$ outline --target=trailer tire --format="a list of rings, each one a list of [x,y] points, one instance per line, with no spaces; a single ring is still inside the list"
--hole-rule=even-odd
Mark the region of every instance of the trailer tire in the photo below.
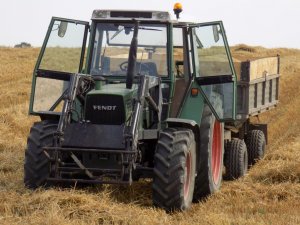
[[[46,181],[49,176],[50,172],[50,161],[46,156],[43,151],[43,147],[48,146],[53,146],[53,136],[57,129],[57,122],[53,121],[43,121],[39,122],[36,122],[32,127],[29,135],[27,141],[27,147],[25,151],[24,176],[24,183],[27,188],[35,189],[41,186],[46,186],[48,185]]]
[[[252,130],[247,134],[246,139],[246,143],[248,150],[248,165],[251,166],[255,164],[258,160],[262,159],[265,153],[266,143],[265,136],[262,130]]]
[[[196,202],[205,197],[215,192],[219,189],[221,185],[223,164],[224,142],[224,128],[223,124],[218,122],[208,106],[205,105],[202,117],[200,128],[200,137],[199,158],[197,174],[195,181],[195,185],[194,196],[193,200]]]
[[[194,135],[192,130],[183,128],[167,128],[160,133],[160,136],[158,141],[154,158],[154,162],[153,193],[153,204],[158,207],[164,208],[166,211],[179,210],[184,210],[190,207],[192,202],[195,178],[196,158],[196,147]]]
[[[244,141],[240,139],[233,139],[233,140],[228,143],[227,143],[225,151],[224,162],[226,170],[226,172],[224,178],[227,180],[232,180],[237,179],[243,176],[247,173],[248,165],[248,156],[247,149],[246,145]]]

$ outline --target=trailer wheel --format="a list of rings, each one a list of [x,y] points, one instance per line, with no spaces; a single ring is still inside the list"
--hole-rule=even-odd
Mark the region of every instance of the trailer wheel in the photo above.
[[[264,133],[260,130],[252,130],[247,134],[246,139],[246,143],[248,150],[248,162],[249,166],[254,165],[258,160],[262,159],[265,153],[266,143],[265,137]]]
[[[49,160],[44,153],[42,147],[47,146],[53,146],[53,135],[57,128],[57,123],[52,121],[42,121],[40,122],[36,122],[32,127],[29,135],[27,141],[27,147],[25,151],[24,176],[24,182],[26,187],[33,189],[37,188],[44,185],[47,185],[46,180],[49,176],[50,172],[50,165]]]
[[[190,207],[193,196],[195,176],[196,152],[196,146],[193,132],[189,129],[181,128],[168,128],[163,131],[160,134],[154,158],[154,167],[153,190],[153,202],[155,206],[161,207],[168,211],[177,210],[184,210]]]
[[[200,140],[199,157],[200,161],[199,163],[197,175],[195,180],[194,201],[197,201],[206,196],[213,193],[219,189],[221,185],[222,175],[223,162],[224,142],[223,133],[224,135],[224,129],[223,124],[218,122],[212,113],[209,107],[206,105],[203,112],[202,119],[200,127]]]
[[[247,149],[246,145],[244,141],[239,139],[234,139],[226,145],[224,160],[226,171],[224,178],[227,180],[233,180],[243,176],[247,173],[248,165],[248,156]]]

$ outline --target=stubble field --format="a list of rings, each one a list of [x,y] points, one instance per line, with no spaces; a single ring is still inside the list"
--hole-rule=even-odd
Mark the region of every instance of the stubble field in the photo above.
[[[258,120],[269,124],[269,143],[266,155],[263,160],[255,165],[244,178],[230,182],[223,182],[221,190],[204,201],[194,204],[189,211],[168,214],[161,210],[152,207],[151,190],[151,181],[146,180],[136,183],[130,187],[119,187],[107,185],[90,187],[82,189],[75,188],[65,189],[54,188],[46,190],[42,189],[34,191],[26,189],[23,184],[23,170],[24,150],[26,146],[26,140],[31,124],[39,118],[27,116],[28,110],[32,73],[39,49],[24,49],[0,48],[0,224],[284,224],[300,224],[300,80],[300,50],[292,49],[267,49],[260,47],[251,47],[242,45],[232,47],[232,56],[242,59],[250,59],[258,57],[281,55],[280,103],[277,108],[260,116]]]

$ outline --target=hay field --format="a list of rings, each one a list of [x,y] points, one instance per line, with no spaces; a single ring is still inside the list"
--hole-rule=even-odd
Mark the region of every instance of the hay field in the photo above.
[[[257,57],[281,55],[281,62],[280,103],[279,107],[263,115],[258,119],[269,124],[269,145],[265,158],[252,168],[247,176],[237,181],[223,183],[221,190],[204,201],[193,205],[189,211],[181,213],[166,214],[163,210],[152,208],[151,191],[151,181],[144,181],[137,183],[130,187],[119,187],[107,185],[82,189],[75,188],[67,189],[61,189],[55,188],[47,190],[42,189],[35,191],[27,190],[23,185],[23,163],[26,138],[31,125],[37,118],[27,116],[32,71],[39,49],[22,49],[0,48],[0,150],[0,224],[283,224],[300,224],[300,80],[300,50],[292,49],[269,49],[239,45],[232,48],[233,56],[242,59],[249,59]]]

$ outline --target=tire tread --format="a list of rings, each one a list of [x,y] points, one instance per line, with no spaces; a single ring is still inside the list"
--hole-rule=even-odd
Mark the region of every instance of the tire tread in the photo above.
[[[24,176],[24,182],[25,186],[29,188],[34,189],[46,184],[46,180],[49,175],[50,171],[49,164],[49,160],[46,156],[43,151],[43,146],[51,146],[53,143],[53,136],[56,131],[57,123],[52,121],[42,121],[40,122],[35,122],[31,128],[30,133],[27,140],[27,147],[25,151]]]
[[[184,196],[180,194],[181,192],[180,188],[185,184],[183,178],[185,167],[185,155],[193,143],[195,147],[194,140],[194,135],[192,131],[188,129],[182,128],[167,128],[160,133],[160,137],[156,148],[156,152],[154,158],[154,164],[153,195],[153,202],[155,206],[161,207],[168,211],[177,210],[175,209],[183,210],[189,207],[189,205],[184,204],[183,198]]]

